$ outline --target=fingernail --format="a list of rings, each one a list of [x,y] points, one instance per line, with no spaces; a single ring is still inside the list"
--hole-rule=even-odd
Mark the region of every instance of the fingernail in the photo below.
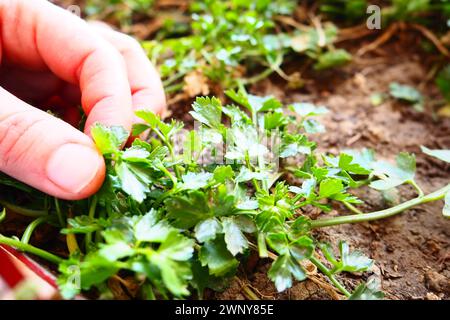
[[[93,149],[83,145],[70,143],[62,146],[51,155],[47,164],[46,171],[48,179],[52,181],[56,185],[67,192],[74,193],[78,193],[87,187],[98,173],[101,159],[99,154]]]

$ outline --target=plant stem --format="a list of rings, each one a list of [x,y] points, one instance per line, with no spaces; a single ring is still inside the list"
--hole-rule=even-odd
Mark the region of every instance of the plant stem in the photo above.
[[[64,220],[62,216],[61,208],[60,207],[59,201],[55,196],[54,200],[56,209],[56,211],[58,218],[59,223],[62,229],[66,225],[64,224]]]
[[[347,208],[354,213],[360,215],[360,214],[364,214],[363,212],[351,204],[347,202],[344,201],[343,203],[346,208]]]
[[[309,259],[320,271],[328,277],[335,287],[339,289],[346,297],[350,297],[351,293],[339,282],[325,265],[319,260],[312,255]]]
[[[51,262],[56,264],[60,264],[63,260],[63,259],[51,253],[28,244],[23,243],[19,240],[13,239],[0,235],[0,244],[2,244],[10,246],[15,248],[18,250],[32,254]]]
[[[252,77],[244,79],[242,82],[245,85],[253,84],[262,80],[266,78],[272,74],[275,70],[271,69],[272,68],[268,68],[263,71],[263,72],[256,75]]]
[[[414,180],[412,180],[408,181],[409,184],[415,188],[418,193],[418,197],[422,197],[424,196],[424,192],[423,191],[420,187]]]
[[[235,278],[239,283],[244,292],[245,296],[246,294],[248,299],[249,298],[251,300],[260,300],[260,298],[247,286],[245,282],[241,280],[236,276],[235,277]]]
[[[36,219],[31,223],[28,226],[24,232],[21,239],[21,242],[25,244],[28,244],[33,233],[36,228],[41,224],[49,220],[49,216],[43,216]]]
[[[92,201],[90,205],[89,212],[88,216],[91,221],[95,218],[95,214],[98,200],[97,196],[94,195],[92,199]],[[87,254],[90,250],[90,245],[92,241],[92,233],[87,233],[85,237],[85,248]]]
[[[47,211],[43,210],[36,210],[24,208],[10,203],[5,201],[0,201],[0,204],[13,212],[24,216],[37,218],[48,214]]]
[[[269,254],[266,243],[265,234],[263,233],[259,233],[257,239],[259,256],[262,258],[266,258],[270,255]]]
[[[158,129],[154,128],[153,130],[164,143],[167,147],[171,156],[173,161],[175,162],[176,157],[175,156],[174,150],[172,144],[166,138]],[[175,163],[174,168],[174,170],[177,178],[180,179],[181,179],[181,175],[179,171],[178,167]]]
[[[317,228],[326,227],[343,224],[354,223],[358,223],[386,218],[395,215],[415,206],[426,203],[439,200],[445,197],[446,193],[450,191],[450,184],[430,194],[412,199],[394,207],[383,210],[370,213],[356,215],[342,216],[334,218],[322,219],[311,221],[311,228]]]
[[[2,211],[0,213],[0,223],[1,223],[5,220],[6,216],[6,208],[4,207]]]

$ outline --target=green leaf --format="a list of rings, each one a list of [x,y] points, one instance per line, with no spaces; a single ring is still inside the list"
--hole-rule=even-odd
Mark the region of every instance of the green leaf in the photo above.
[[[403,100],[408,102],[415,103],[419,102],[423,100],[421,93],[414,88],[410,86],[404,85],[402,85],[396,82],[394,82],[389,85],[390,91],[390,95],[395,98]]]
[[[172,229],[168,223],[164,220],[160,220],[155,210],[151,209],[148,213],[138,219],[137,223],[134,226],[134,236],[137,241],[146,242],[162,242],[165,240]]]
[[[143,109],[135,111],[136,116],[145,121],[151,129],[158,128],[161,121],[158,115],[149,110],[144,110]]]
[[[366,170],[371,172],[372,170],[373,164],[375,161],[375,154],[373,150],[364,148],[365,149],[359,150],[361,151],[351,150],[345,150],[344,153],[349,155],[353,157],[352,162],[353,163],[357,164]]]
[[[307,277],[306,273],[300,265],[294,258],[287,254],[285,255],[280,255],[275,261],[272,265],[268,272],[269,278],[274,282],[278,292],[281,292],[291,287],[292,287],[292,277],[300,281],[304,281]]]
[[[207,201],[206,196],[203,192],[197,191],[192,191],[186,196],[175,196],[167,199],[165,203],[168,214],[168,218],[173,221],[173,225],[178,228],[188,229],[193,227],[201,221],[212,217],[213,215]]]
[[[112,244],[102,245],[100,250],[98,252],[99,255],[109,261],[113,262],[123,258],[128,257],[134,254],[134,250],[127,244],[124,242],[117,242]]]
[[[368,258],[358,251],[351,252],[347,243],[342,240],[339,244],[340,255],[341,259],[341,264],[338,269],[342,271],[353,272],[358,272],[367,271],[373,264],[373,260]]]
[[[305,130],[308,134],[312,134],[321,133],[325,132],[325,128],[321,123],[314,119],[305,119],[307,120],[303,121],[303,126]]]
[[[211,218],[200,222],[196,225],[194,230],[195,232],[195,236],[198,241],[202,243],[211,240],[215,239],[215,238],[218,233],[222,233],[222,227],[220,223],[215,218]]]
[[[449,218],[450,218],[450,191],[446,193],[445,198],[445,203],[443,209],[443,213],[444,217]]]
[[[248,240],[242,232],[238,224],[237,225],[233,218],[222,218],[222,224],[225,242],[229,251],[234,256],[240,253],[244,253],[244,250],[248,248]]]
[[[197,97],[195,101],[192,106],[195,111],[191,111],[190,114],[197,120],[203,123],[212,128],[216,128],[217,129],[221,127],[222,113],[222,106],[220,100],[214,97],[211,98],[207,97]]]
[[[324,243],[318,244],[321,250],[325,257],[334,267],[331,271],[333,273],[338,273],[343,271],[348,272],[361,272],[366,271],[371,268],[373,264],[373,260],[368,258],[358,251],[354,251],[350,252],[350,249],[347,243],[343,241],[340,241],[339,246],[340,256],[340,260],[337,259],[334,254],[331,245],[328,243]]]
[[[342,180],[336,179],[326,179],[321,182],[319,188],[319,196],[322,198],[328,198],[342,192],[344,190],[344,186]]]
[[[384,298],[384,293],[380,291],[380,289],[381,285],[380,285],[379,281],[374,278],[367,280],[367,283],[359,285],[357,288],[349,298],[349,300],[380,300]]]
[[[421,93],[411,86],[403,85],[394,82],[390,84],[390,95],[395,98],[401,100],[414,104],[414,107],[417,111],[422,112],[424,111],[424,98]]]
[[[336,49],[338,50],[329,51],[319,56],[318,61],[314,66],[315,71],[316,70],[321,70],[340,66],[344,65],[352,60],[352,57],[350,53],[343,49]]]
[[[91,134],[94,141],[96,145],[103,155],[113,154],[119,152],[119,148],[124,145],[129,135],[127,131],[121,127],[114,126],[108,128],[98,123],[97,123],[92,126],[91,130]]]
[[[117,174],[119,184],[118,186],[125,192],[129,195],[136,201],[140,203],[146,198],[146,195],[149,191],[149,185],[151,181],[149,177],[142,169],[137,166],[123,162],[118,162],[115,167],[115,170]]]
[[[339,159],[338,167],[348,172],[348,173],[360,175],[366,175],[368,174],[372,171],[362,166],[357,162],[353,160],[353,156],[343,153],[344,154],[340,154]]]
[[[445,162],[450,163],[450,149],[444,150],[436,150],[428,149],[427,147],[423,146],[421,146],[421,151],[428,155],[436,158]]]
[[[235,273],[239,263],[228,250],[225,243],[223,237],[215,237],[217,238],[211,241],[207,241],[201,248],[199,254],[199,259],[203,266],[208,266],[211,275],[219,276],[223,276]]]
[[[218,183],[224,183],[228,180],[234,177],[234,172],[230,165],[226,165],[228,166],[219,166],[215,169],[213,174],[214,176],[214,180]]]
[[[176,230],[172,230],[169,234],[166,239],[161,245],[158,250],[159,254],[169,258],[176,261],[186,261],[191,258],[194,251],[194,240],[186,237],[181,234]]]
[[[188,173],[182,176],[183,183],[177,186],[181,189],[184,190],[195,190],[203,188],[208,185],[209,182],[213,175],[210,173],[206,172],[202,172],[198,173],[188,172]]]
[[[324,106],[317,106],[311,103],[295,103],[289,106],[289,108],[293,111],[295,112],[302,117],[306,117],[317,116],[325,114],[329,112],[329,110]]]
[[[416,166],[415,155],[403,152],[398,155],[396,159],[396,166],[384,161],[378,161],[373,164],[374,174],[382,178],[381,180],[373,181],[369,186],[373,188],[379,190],[387,190],[398,186],[404,183],[414,180]]]

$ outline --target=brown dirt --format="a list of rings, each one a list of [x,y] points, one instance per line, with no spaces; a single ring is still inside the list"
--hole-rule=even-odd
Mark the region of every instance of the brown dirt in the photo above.
[[[254,92],[274,95],[286,102],[303,101],[326,105],[332,112],[321,120],[327,127],[328,132],[314,138],[319,142],[320,150],[333,153],[347,149],[373,148],[380,158],[393,159],[396,154],[402,151],[414,152],[417,157],[417,179],[426,193],[444,186],[450,179],[450,167],[421,153],[420,146],[425,145],[432,148],[450,148],[450,119],[434,120],[428,103],[426,113],[416,113],[409,105],[403,105],[389,99],[377,107],[370,103],[370,94],[388,92],[388,85],[394,81],[420,88],[429,103],[440,97],[433,83],[426,82],[428,70],[424,56],[415,51],[413,46],[402,46],[397,43],[384,48],[381,56],[357,60],[345,68],[322,73],[300,90],[285,93],[283,85],[277,85],[268,80],[254,88]],[[336,245],[341,240],[346,240],[353,248],[357,248],[376,261],[375,269],[381,276],[383,290],[389,299],[450,299],[450,221],[444,219],[441,212],[443,201],[418,207],[386,220],[356,225],[345,225],[321,229],[316,232],[316,238]],[[310,281],[296,284],[285,293],[277,294],[273,285],[267,278],[268,262],[261,262],[254,274],[247,274],[249,284],[262,299],[329,299],[330,297],[322,287]],[[387,207],[379,193],[363,189],[361,196],[365,203],[361,208],[368,212]],[[234,283],[226,292],[215,295],[220,299],[238,299],[242,294],[238,284]],[[366,278],[368,275],[343,275],[340,280],[350,288]],[[402,200],[414,197],[414,191],[403,186],[399,192]],[[336,209],[331,214],[339,214]]]

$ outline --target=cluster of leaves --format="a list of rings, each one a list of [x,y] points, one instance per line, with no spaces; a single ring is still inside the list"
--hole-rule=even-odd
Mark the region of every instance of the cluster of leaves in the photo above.
[[[316,60],[316,70],[342,65],[352,58],[345,50],[335,50],[332,45],[337,36],[337,28],[329,22],[320,28],[304,26],[301,30],[282,32],[276,18],[280,16],[290,16],[298,3],[292,0],[269,1],[265,0],[251,1],[231,0],[224,1],[208,0],[206,1],[194,1],[190,6],[191,20],[186,28],[178,28],[169,23],[171,30],[190,30],[184,37],[179,34],[172,35],[166,30],[162,30],[156,40],[143,43],[151,59],[159,68],[166,88],[169,92],[181,89],[184,85],[182,79],[187,75],[197,74],[196,81],[210,81],[221,84],[223,88],[235,87],[239,78],[245,83],[259,80],[275,72],[292,83],[299,85],[299,75],[286,75],[281,68],[287,54],[295,52]]]
[[[148,299],[191,297],[195,291],[200,298],[205,288],[220,290],[238,271],[238,267],[253,250],[262,258],[274,259],[268,273],[279,292],[291,287],[294,279],[300,281],[309,277],[305,265],[313,262],[349,299],[380,298],[381,294],[373,283],[363,284],[352,294],[338,282],[335,276],[342,272],[364,272],[371,268],[373,261],[357,251],[351,252],[345,242],[339,243],[339,259],[330,244],[317,242],[311,235],[314,221],[304,214],[303,208],[312,206],[327,214],[338,202],[355,212],[362,201],[349,191],[365,185],[383,192],[408,183],[418,189],[420,199],[424,196],[414,180],[415,155],[400,153],[395,164],[377,159],[371,150],[347,151],[337,155],[317,155],[315,143],[307,139],[310,135],[325,130],[316,117],[329,111],[324,107],[306,103],[294,103],[285,107],[273,97],[256,97],[242,90],[225,92],[234,103],[224,105],[216,98],[200,97],[194,102],[191,114],[201,124],[196,130],[182,131],[182,124],[176,121],[164,122],[152,112],[143,110],[136,113],[144,122],[134,126],[134,135],[149,131],[149,139],[136,139],[129,148],[121,149],[128,135],[122,128],[97,125],[92,129],[92,136],[107,162],[107,178],[101,190],[89,200],[49,204],[48,198],[7,177],[0,177],[0,183],[7,192],[17,189],[45,209],[26,231],[29,235],[38,224],[45,222],[59,228],[66,237],[70,257],[65,260],[50,255],[50,260],[60,262],[58,284],[63,295],[68,299],[83,291],[95,288],[104,297],[111,297],[109,281],[132,274],[139,285],[139,297]],[[285,173],[284,165],[294,157],[299,165],[289,169],[298,179],[295,186],[279,179]],[[0,241],[29,251],[28,236],[19,240],[1,236]],[[449,162],[449,150],[432,150],[424,148],[423,152]],[[24,214],[35,212],[16,206],[13,211]],[[443,214],[449,216],[450,191]],[[33,250],[44,258],[49,258],[49,253]],[[274,160],[279,158],[282,162],[277,166]]]

